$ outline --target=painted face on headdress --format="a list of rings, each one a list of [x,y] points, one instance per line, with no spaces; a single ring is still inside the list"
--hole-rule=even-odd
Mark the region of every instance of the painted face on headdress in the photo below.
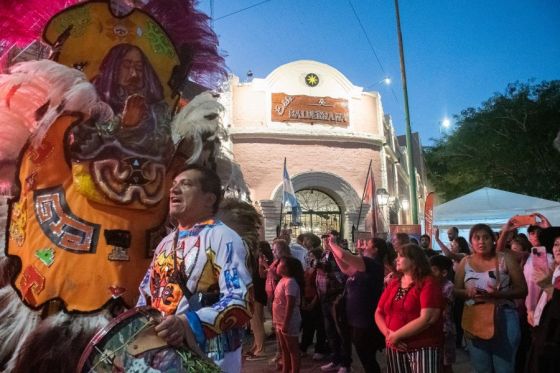
[[[89,3],[85,5],[79,5],[54,17],[49,24],[44,36],[51,45],[58,45],[57,57],[59,62],[81,69],[92,81],[100,97],[112,108],[114,115],[112,120],[103,123],[94,118],[74,126],[70,140],[70,152],[74,182],[82,194],[94,201],[110,205],[117,204],[133,208],[146,209],[159,203],[165,195],[164,183],[166,168],[171,158],[173,146],[170,131],[170,107],[172,102],[170,89],[161,83],[169,81],[173,67],[179,64],[178,58],[164,31],[146,14],[136,9],[125,17],[115,17],[107,3]]]

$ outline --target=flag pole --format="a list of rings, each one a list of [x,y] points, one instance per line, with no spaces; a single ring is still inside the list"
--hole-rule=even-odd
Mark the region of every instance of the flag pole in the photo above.
[[[284,182],[282,185],[281,204],[280,214],[279,218],[279,222],[277,228],[277,237],[279,237],[282,229],[282,218],[283,214],[284,198]],[[284,159],[284,165],[283,172],[285,171],[286,167],[286,156]]]
[[[357,231],[359,232],[359,225],[361,217],[362,207],[363,209],[363,201],[365,194],[367,186],[369,175],[371,171],[372,159],[370,159],[370,162],[368,167],[368,171],[366,177],[365,186],[364,184],[363,192],[361,200],[359,212],[358,219],[356,226]],[[375,196],[372,196],[372,198],[375,198]]]

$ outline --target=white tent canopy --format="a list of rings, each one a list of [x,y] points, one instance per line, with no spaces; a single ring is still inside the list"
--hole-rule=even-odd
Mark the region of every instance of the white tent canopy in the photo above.
[[[560,226],[560,203],[553,201],[500,190],[491,188],[485,187],[435,207],[434,210],[434,225],[439,226],[443,229],[453,226],[463,229],[468,229],[473,225],[477,223],[484,223],[489,225],[493,228],[499,228],[511,217],[515,215],[525,215],[538,212],[547,217],[553,226]]]

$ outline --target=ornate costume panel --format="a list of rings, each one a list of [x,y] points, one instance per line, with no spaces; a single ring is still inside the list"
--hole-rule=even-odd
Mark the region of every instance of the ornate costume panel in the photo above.
[[[76,184],[72,183],[71,168],[66,159],[62,144],[66,142],[69,128],[80,123],[76,117],[62,116],[53,125],[43,141],[55,145],[49,154],[49,162],[37,163],[37,158],[31,148],[24,153],[20,169],[20,183],[25,186],[13,210],[10,225],[10,234],[7,254],[19,256],[23,268],[14,281],[15,287],[26,304],[33,308],[38,308],[52,299],[60,299],[67,311],[96,311],[112,299],[121,297],[129,306],[135,304],[137,297],[137,286],[150,261],[145,250],[147,232],[164,219],[167,201],[163,201],[148,211],[116,206],[112,208],[92,202],[78,190]],[[33,183],[26,183],[31,173],[35,178]]]

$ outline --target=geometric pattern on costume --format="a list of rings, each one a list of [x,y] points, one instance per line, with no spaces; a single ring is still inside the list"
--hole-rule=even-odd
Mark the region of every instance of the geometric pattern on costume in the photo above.
[[[219,291],[219,298],[208,305],[204,304],[195,311],[202,325],[206,338],[211,338],[221,334],[227,330],[245,325],[250,318],[249,302],[249,290],[252,285],[252,279],[246,264],[248,252],[239,235],[220,221],[212,219],[194,225],[192,228],[179,232],[175,250],[174,239],[176,232],[172,233],[162,240],[155,252],[153,260],[140,286],[140,299],[137,305],[146,305],[149,299],[152,306],[167,314],[185,314],[189,309],[198,308],[192,303],[213,289]],[[183,293],[178,281],[182,281],[192,295],[189,303]],[[182,272],[183,281],[177,274],[175,268]],[[176,264],[174,257],[176,252]]]
[[[34,201],[35,213],[37,220],[43,231],[51,240],[54,244],[62,249],[81,254],[84,253],[93,253],[96,247],[100,228],[99,224],[94,224],[87,222],[73,214],[69,209],[64,194],[64,189],[60,186],[34,191]]]
[[[129,306],[136,304],[138,284],[150,262],[150,258],[146,258],[146,234],[165,218],[167,199],[163,199],[158,205],[148,210],[130,208],[112,203],[99,204],[87,199],[72,180],[72,170],[68,162],[64,145],[68,143],[70,128],[79,124],[79,118],[64,114],[52,124],[43,141],[54,145],[47,161],[38,164],[31,145],[23,152],[19,172],[19,185],[25,185],[29,175],[34,174],[34,183],[27,188],[21,188],[21,192],[15,203],[23,208],[17,211],[19,217],[24,215],[26,219],[12,218],[10,223],[26,222],[23,227],[12,227],[25,231],[24,237],[10,235],[6,254],[19,257],[22,267],[12,284],[23,300],[30,308],[39,309],[50,300],[59,299],[67,312],[91,312],[99,310],[112,299],[119,297]],[[130,238],[125,260],[110,260],[119,257],[114,255],[115,249],[122,249],[107,241],[108,232],[125,232]],[[43,253],[52,253],[52,259],[46,262]]]

